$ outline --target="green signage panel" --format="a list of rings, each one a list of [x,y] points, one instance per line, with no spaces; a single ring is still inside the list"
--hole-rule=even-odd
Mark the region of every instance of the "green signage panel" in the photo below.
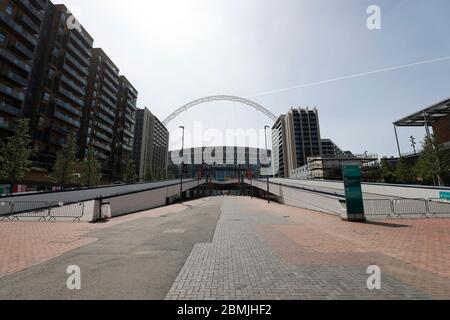
[[[450,192],[440,192],[440,199],[446,200],[450,200]]]
[[[364,207],[362,190],[361,183],[361,171],[359,165],[343,165],[343,174],[345,189],[347,213],[347,215],[358,214],[364,214]]]

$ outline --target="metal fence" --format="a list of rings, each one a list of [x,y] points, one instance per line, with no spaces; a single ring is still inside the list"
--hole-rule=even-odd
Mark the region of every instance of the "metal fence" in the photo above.
[[[57,218],[62,218],[73,219],[73,222],[77,221],[79,222],[84,215],[85,206],[84,202],[66,204],[62,202],[29,201],[7,201],[5,202],[0,202],[0,222],[9,221],[18,221],[22,219],[36,219],[39,221],[56,221]]]
[[[418,216],[424,218],[445,216],[450,214],[450,201],[439,199],[396,199],[392,200],[388,199],[364,199],[365,214],[368,216],[391,218],[402,218],[406,216]]]

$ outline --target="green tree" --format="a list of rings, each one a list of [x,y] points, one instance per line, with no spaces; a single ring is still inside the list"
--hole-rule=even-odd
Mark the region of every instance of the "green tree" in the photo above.
[[[30,145],[32,141],[29,133],[29,119],[20,119],[17,124],[17,128],[14,136],[6,138],[6,143],[1,145],[0,146],[0,172],[10,183],[10,192],[12,192],[14,184],[22,182],[25,177],[26,173],[30,171],[32,163],[30,159],[32,152]]]
[[[136,168],[135,164],[133,160],[129,160],[127,166],[126,171],[124,176],[124,180],[128,183],[135,183],[136,181],[137,176],[136,173]]]
[[[150,182],[154,180],[154,177],[153,172],[151,166],[148,166],[145,172],[145,178],[144,176],[145,181]]]
[[[449,162],[448,157],[439,140],[437,136],[434,133],[430,138],[426,136],[422,144],[423,146],[423,150],[420,156],[418,163],[418,171],[422,179],[426,181],[432,181],[434,185],[443,186],[444,184],[444,178],[447,174],[449,169]]]
[[[96,159],[94,147],[91,144],[88,148],[86,158],[82,161],[81,170],[81,182],[83,186],[92,187],[99,185],[101,178],[101,166],[100,162]]]
[[[76,171],[78,162],[76,156],[78,148],[75,136],[74,134],[70,134],[67,138],[65,144],[61,150],[57,153],[57,157],[54,166],[53,171],[50,176],[57,181],[62,189],[64,188],[66,184],[71,183],[77,180],[79,174],[80,173]]]
[[[395,174],[397,183],[406,184],[412,184],[417,182],[416,172],[415,168],[407,163],[404,158],[400,158],[397,163]]]
[[[396,181],[396,176],[392,169],[390,167],[386,158],[384,158],[381,160],[381,164],[380,168],[381,172],[381,177],[384,183],[395,183]]]

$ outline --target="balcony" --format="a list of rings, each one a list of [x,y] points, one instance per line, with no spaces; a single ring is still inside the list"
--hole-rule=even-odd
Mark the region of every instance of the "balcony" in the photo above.
[[[112,91],[117,91],[118,89],[118,87],[114,85],[111,81],[104,77],[103,78],[103,86],[104,88],[106,83],[108,85],[107,89],[108,88]]]
[[[33,51],[29,49],[21,43],[17,41],[12,41],[14,42],[11,42],[9,47],[12,48],[13,48],[20,53],[28,60],[33,60],[34,56],[34,51]]]
[[[111,134],[112,135],[114,131],[113,130],[112,128],[108,127],[97,121],[96,121],[94,125],[98,128],[102,130]]]
[[[62,101],[56,98],[55,97],[54,101],[57,106],[64,109],[77,116],[80,117],[82,116],[82,112],[79,110],[75,108],[69,104]]]
[[[64,62],[68,61],[78,69],[80,73],[82,73],[84,76],[88,76],[88,68],[81,65],[76,59],[71,56],[68,51],[66,51],[65,58],[66,61]]]
[[[43,10],[39,10],[33,7],[29,1],[30,0],[18,0],[18,2],[22,4],[24,8],[26,8],[29,13],[30,13],[40,20],[42,20],[44,17],[44,12]]]
[[[106,93],[107,95],[113,103],[115,106],[117,103],[117,90],[115,95],[108,87],[104,86],[102,86],[102,94],[104,94]]]
[[[8,105],[5,101],[1,101],[3,102],[0,102],[0,110],[11,115],[19,117],[21,112],[20,108],[18,108],[9,104]]]
[[[69,66],[66,64],[64,64],[63,69],[76,79],[85,86],[87,86],[87,80],[82,77],[74,70]]]
[[[27,79],[26,79],[21,76],[10,70],[2,70],[1,69],[0,74],[9,79],[17,84],[22,87],[26,87],[28,83]]]
[[[131,138],[134,138],[134,136],[132,132],[126,129],[124,129],[124,134]]]
[[[99,138],[110,144],[112,143],[112,138],[105,135],[97,131],[95,131],[94,134],[95,135]]]
[[[127,121],[128,120],[130,123],[135,124],[135,119],[131,117],[128,113],[125,113],[125,117]]]
[[[30,29],[31,29],[33,34],[39,34],[40,32],[40,26],[33,21],[30,17],[24,14],[23,13],[20,17],[20,21]]]
[[[85,56],[87,56],[90,58],[92,55],[91,48],[87,46],[78,38],[74,35],[74,32],[70,32],[69,35],[69,39],[78,46]],[[75,32],[77,32],[76,30]]]
[[[114,126],[114,124],[115,124],[113,120],[112,120],[106,116],[100,113],[98,114],[97,115],[98,119],[100,119],[105,122],[112,126]]]
[[[80,94],[80,95],[85,96],[85,92],[84,88],[81,87],[74,83],[75,82],[71,80],[66,77],[67,76],[61,75],[61,81],[63,81],[65,83],[75,91]]]
[[[81,99],[75,96],[71,93],[65,89],[60,86],[58,92],[65,96],[67,98],[79,105],[79,106],[84,107],[84,101]]]
[[[95,146],[101,149],[106,151],[111,152],[111,147],[105,144],[103,144],[97,141],[94,141],[94,146]]]
[[[101,95],[100,97],[102,101],[103,101],[111,108],[109,109],[115,110],[116,108],[116,104],[114,103],[108,98],[104,95]]]
[[[84,64],[89,66],[90,64],[90,60],[78,49],[71,43],[69,42],[67,45],[67,46],[76,57],[81,60]]]
[[[54,117],[80,129],[81,125],[80,121],[79,121],[68,116],[64,114],[59,112],[60,111],[55,110],[54,115]]]
[[[2,117],[0,117],[0,129],[9,130],[7,131],[12,131],[14,132],[16,128],[16,125],[13,123],[9,121]]]
[[[132,147],[124,144],[123,143],[121,147],[123,147],[121,148],[127,151],[132,152],[133,148],[132,150]]]
[[[1,11],[0,12],[0,21],[1,21],[7,25],[12,29],[21,37],[28,41],[34,45],[37,45],[38,39],[37,37],[32,35],[28,32],[14,20],[7,14],[5,12]]]
[[[16,66],[27,72],[30,72],[31,70],[31,66],[19,59],[9,52],[8,51],[7,49],[3,48],[1,49],[0,50],[0,56],[4,58]]]
[[[118,80],[119,75],[112,72],[108,66],[104,67],[104,71],[105,75],[107,75],[110,81],[117,87],[119,86],[119,78]],[[108,63],[106,62],[104,63],[108,65]]]
[[[114,119],[115,119],[115,113],[109,108],[103,104],[101,103],[99,106],[101,110],[109,115]]]
[[[25,98],[25,94],[2,84],[0,82],[0,92],[10,96],[11,97],[22,102],[23,102],[24,98]]]

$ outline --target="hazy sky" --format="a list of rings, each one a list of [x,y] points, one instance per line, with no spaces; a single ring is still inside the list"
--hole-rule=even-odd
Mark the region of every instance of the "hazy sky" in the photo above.
[[[344,149],[359,153],[367,151],[381,155],[396,155],[396,149],[392,122],[450,96],[450,60],[427,64],[328,83],[262,95],[261,93],[349,75],[450,56],[449,24],[450,1],[445,0],[183,0],[67,0],[54,2],[66,4],[95,39],[94,46],[103,48],[139,91],[138,107],[146,106],[162,120],[179,107],[195,99],[206,96],[225,94],[249,97],[278,115],[293,107],[318,107],[323,138],[331,138]],[[201,121],[204,129],[215,128],[222,130],[226,128],[262,128],[266,125],[272,125],[272,121],[256,111],[235,103],[222,102],[199,106],[175,119],[168,127],[175,137],[178,126],[183,125],[191,131],[194,121]],[[371,31],[366,28],[367,7],[373,4],[380,5],[382,12],[382,30]],[[409,137],[412,133],[419,140],[425,135],[424,129],[399,129],[403,151],[409,151]],[[262,139],[258,145],[265,146]]]

